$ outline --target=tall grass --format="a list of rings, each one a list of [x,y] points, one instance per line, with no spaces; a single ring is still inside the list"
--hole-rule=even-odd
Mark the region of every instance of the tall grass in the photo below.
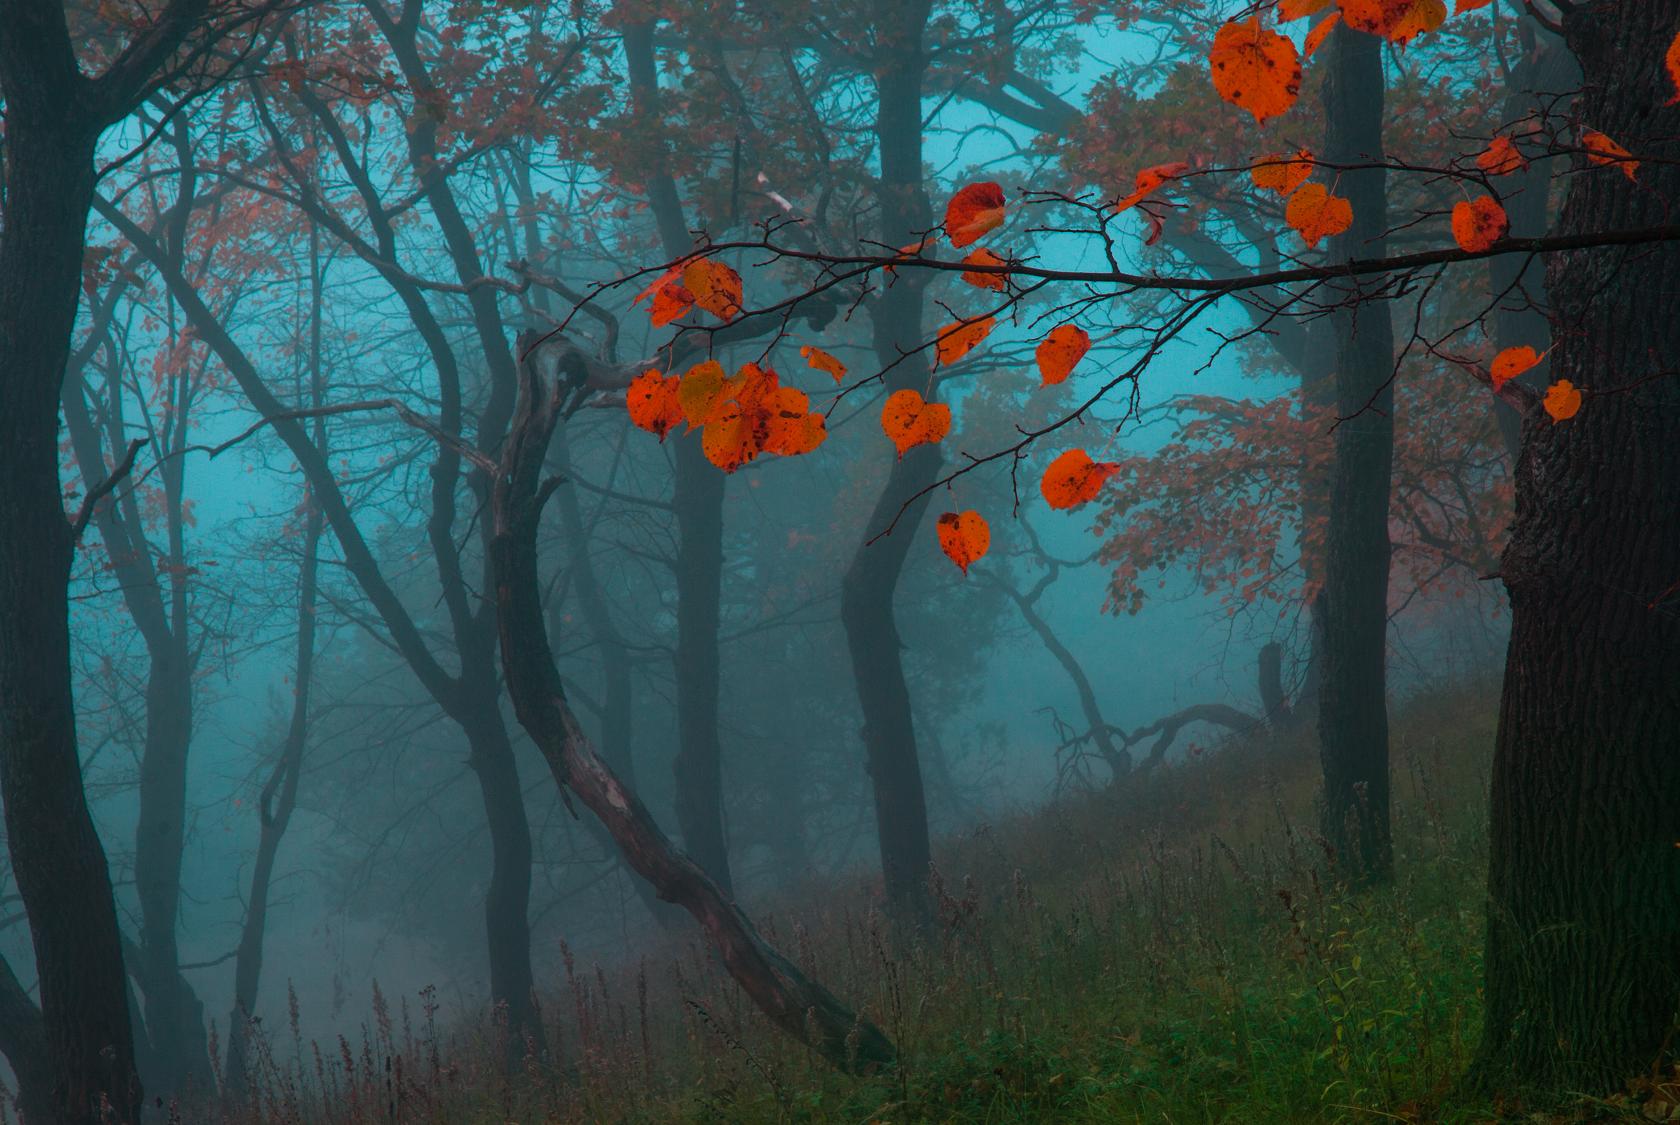
[[[876,909],[867,884],[832,886],[754,906],[774,942],[874,1018],[900,1046],[903,1064],[889,1075],[859,1081],[837,1074],[767,1027],[698,943],[613,966],[581,965],[567,952],[563,979],[543,1000],[551,1053],[512,1074],[495,1064],[507,1047],[496,1025],[443,1035],[426,998],[418,1015],[380,1000],[357,1038],[323,1046],[271,1032],[259,1057],[254,1102],[216,1111],[227,1125],[543,1122],[1188,1122],[1493,1121],[1499,1108],[1455,1093],[1478,1032],[1487,771],[1493,738],[1491,692],[1419,700],[1396,718],[1394,741],[1396,883],[1355,895],[1331,883],[1314,813],[1316,758],[1309,734],[1234,743],[1173,769],[944,842],[933,879],[938,923],[920,934],[899,933]]]

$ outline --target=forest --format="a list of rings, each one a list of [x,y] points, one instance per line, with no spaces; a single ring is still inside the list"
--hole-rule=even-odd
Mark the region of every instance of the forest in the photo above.
[[[83,1125],[1680,1121],[1680,378],[1680,0],[0,0],[0,1123]]]

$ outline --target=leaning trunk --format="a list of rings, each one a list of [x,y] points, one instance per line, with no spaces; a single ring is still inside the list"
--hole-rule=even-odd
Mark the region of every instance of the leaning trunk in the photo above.
[[[1531,410],[1516,475],[1516,514],[1501,570],[1512,607],[1512,627],[1493,770],[1485,1028],[1478,1069],[1491,1082],[1603,1094],[1655,1069],[1663,1052],[1673,1053],[1680,989],[1680,582],[1680,384],[1669,369],[1680,346],[1672,295],[1680,286],[1680,247],[1666,243],[1627,249],[1575,250],[1550,259],[1547,278],[1554,330],[1553,374],[1587,393],[1580,414],[1560,424]],[[1620,0],[1580,6],[1565,17],[1565,33],[1585,72],[1578,116],[1643,158],[1634,183],[1615,168],[1577,167],[1560,220],[1560,235],[1670,223],[1680,200],[1680,111],[1673,107],[1662,52],[1680,24],[1680,0]]]
[[[519,720],[543,754],[568,805],[573,794],[607,827],[629,865],[655,888],[661,898],[685,908],[703,928],[723,964],[750,999],[781,1028],[848,1072],[870,1072],[893,1064],[894,1048],[883,1034],[769,946],[738,907],[700,867],[672,845],[632,790],[627,789],[590,743],[567,700],[543,623],[536,543],[540,512],[559,479],[540,482],[548,444],[559,418],[562,395],[536,373],[537,355],[523,365],[519,407],[498,465],[484,477],[503,670]],[[521,355],[535,352],[535,334],[521,340]]]
[[[1384,669],[1390,548],[1387,526],[1393,451],[1393,332],[1385,296],[1368,297],[1369,289],[1384,284],[1380,278],[1335,285],[1330,301],[1337,302],[1335,389],[1338,419],[1335,430],[1323,608],[1324,655],[1319,694],[1319,730],[1324,778],[1323,830],[1345,875],[1357,882],[1385,881],[1393,873],[1389,815],[1388,740]],[[1325,82],[1326,142],[1322,160],[1333,166],[1352,166],[1338,174],[1338,192],[1350,200],[1354,216],[1352,228],[1331,243],[1331,260],[1380,257],[1386,252],[1386,175],[1382,165],[1384,88],[1381,40],[1339,25],[1331,35],[1329,69]]]

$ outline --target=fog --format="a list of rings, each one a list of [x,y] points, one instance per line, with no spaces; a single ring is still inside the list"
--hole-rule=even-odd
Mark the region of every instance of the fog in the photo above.
[[[1315,387],[1340,304],[1272,289],[1221,300],[1086,275],[1216,277],[1322,261],[1245,169],[1260,153],[1312,144],[1324,116],[1312,79],[1295,117],[1261,128],[1204,89],[1208,37],[1243,5],[1163,5],[1178,14],[1097,12],[1082,4],[678,7],[416,3],[306,4],[240,20],[102,134],[58,444],[66,511],[99,487],[71,568],[71,658],[81,774],[117,901],[145,1089],[178,1094],[224,1069],[234,1029],[330,1044],[374,1020],[375,989],[465,1035],[559,993],[570,959],[619,969],[697,939],[688,917],[658,901],[581,788],[565,786],[511,691],[508,574],[490,554],[513,509],[495,508],[538,372],[565,404],[539,463],[554,482],[535,532],[540,624],[581,732],[674,844],[751,918],[844,892],[894,914],[927,882],[915,838],[937,858],[959,841],[1259,738],[1311,730],[1320,682],[1329,456],[1347,419]],[[1385,638],[1390,705],[1497,677],[1510,626],[1496,565],[1512,484],[1492,399],[1454,368],[1480,281],[1399,286],[1379,305],[1399,336],[1398,422]],[[688,399],[665,434],[634,417],[644,372],[682,376],[710,359],[728,376],[771,367],[823,429],[815,448],[779,454],[761,433],[739,464],[720,464]],[[1493,120],[1485,51],[1509,29],[1477,16],[1389,56],[1391,147],[1405,160],[1433,133]],[[908,389],[950,408],[949,435],[896,453],[881,418],[888,395]],[[1039,480],[1067,449],[1083,449],[1111,479],[1075,506],[1051,508]],[[1018,275],[989,286],[889,255],[950,263],[979,248],[1073,280]],[[965,571],[942,551],[937,518],[972,508],[990,523],[990,548]],[[1064,383],[1042,379],[1034,349],[1060,323],[1080,324],[1092,343]],[[945,208],[969,184],[997,185],[1007,214],[964,242]],[[13,892],[0,950],[33,995],[35,946]],[[996,327],[968,354],[934,362],[935,330],[992,312]],[[1391,214],[1442,215],[1435,181],[1391,186]],[[727,266],[745,296],[709,297],[692,263]],[[68,4],[72,26],[107,56],[99,12]],[[846,365],[833,380],[800,350],[814,346]]]

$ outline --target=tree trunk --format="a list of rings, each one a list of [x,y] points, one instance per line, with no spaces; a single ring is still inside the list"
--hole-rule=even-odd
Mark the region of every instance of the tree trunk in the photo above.
[[[148,1087],[164,1098],[209,1090],[213,1084],[202,1004],[180,971],[178,933],[186,807],[187,763],[193,716],[190,654],[178,638],[168,650],[151,652],[146,705],[146,738],[139,769],[139,811],[135,848],[135,884],[141,908],[140,963],[133,968],[144,997],[144,1017],[155,1069],[147,1074]]]
[[[1387,300],[1364,298],[1381,278],[1331,287],[1330,300],[1343,302],[1333,315],[1337,332],[1335,385],[1338,420],[1335,431],[1323,614],[1325,648],[1319,699],[1319,730],[1324,778],[1322,828],[1345,875],[1355,882],[1381,882],[1391,877],[1385,654],[1390,546],[1387,526],[1393,453],[1393,334]],[[1353,227],[1331,243],[1331,260],[1381,257],[1386,251],[1386,172],[1382,169],[1384,85],[1381,40],[1339,25],[1331,35],[1325,84],[1326,138],[1322,160],[1333,165],[1372,164],[1338,173],[1338,190],[1353,206]]]
[[[732,900],[692,860],[672,846],[634,793],[627,789],[591,746],[565,696],[543,622],[536,542],[542,507],[553,488],[564,486],[556,477],[540,484],[547,446],[559,418],[561,394],[549,388],[535,370],[542,357],[533,355],[523,366],[519,406],[496,471],[481,478],[490,493],[486,498],[504,674],[520,721],[543,754],[563,795],[575,794],[607,827],[630,866],[653,885],[662,899],[682,906],[700,923],[728,971],[752,1001],[781,1028],[846,1071],[868,1073],[894,1064],[894,1046],[874,1025],[853,1012],[768,945]],[[534,350],[534,335],[521,342],[521,354]]]
[[[721,745],[717,727],[721,676],[718,638],[721,596],[724,475],[705,459],[698,435],[679,435],[674,444],[674,505],[678,530],[676,577],[678,603],[675,672],[678,720],[678,750],[673,763],[676,785],[675,810],[687,853],[729,894],[732,885],[723,817]],[[639,125],[655,134],[662,125],[653,44],[654,22],[636,22],[624,28],[624,46],[634,109]],[[664,252],[674,261],[694,248],[675,178],[663,171],[649,177],[646,192]]]
[[[686,851],[728,895],[733,893],[724,818],[721,744],[718,730],[721,678],[719,641],[725,475],[706,460],[697,434],[679,436],[674,443],[675,482],[673,501],[678,531],[676,575],[677,630],[674,666],[679,746],[673,766],[675,777],[675,809]]]
[[[1680,247],[1669,243],[1628,249],[1577,250],[1552,257],[1546,278],[1553,319],[1553,374],[1588,392],[1580,414],[1557,425],[1537,409],[1527,418],[1516,480],[1516,515],[1502,564],[1513,624],[1493,769],[1485,1031],[1476,1071],[1486,1082],[1602,1094],[1614,1091],[1673,1051],[1680,994],[1680,611],[1680,388],[1671,369],[1680,344],[1673,294],[1680,289]],[[1634,184],[1616,169],[1577,163],[1558,233],[1635,228],[1670,221],[1680,201],[1680,110],[1674,109],[1662,55],[1680,23],[1678,0],[1600,0],[1566,12],[1565,37],[1584,67],[1578,117],[1644,158]]]
[[[499,691],[491,665],[478,694],[480,709],[473,708],[469,691],[466,711],[456,716],[466,732],[470,749],[469,763],[478,780],[492,845],[492,873],[484,904],[492,998],[510,1033],[509,1051],[515,1059],[524,1057],[528,1049],[540,1056],[545,1048],[544,1035],[536,1005],[530,947],[528,912],[532,859],[532,844],[512,744],[499,705]],[[493,652],[484,659],[494,660]]]
[[[58,404],[78,302],[86,216],[94,191],[93,153],[98,130],[82,117],[73,59],[64,59],[66,82],[59,88],[9,80],[33,70],[16,60],[16,51],[54,51],[54,27],[33,25],[40,12],[31,7],[0,38],[0,76],[4,76],[7,114],[3,217],[0,221],[0,473],[0,786],[14,871],[29,920],[39,979],[48,1058],[53,1066],[55,1117],[61,1123],[101,1122],[103,1102],[124,1122],[138,1121],[140,1101],[116,913],[106,859],[87,806],[79,767],[70,662],[68,585],[73,544],[61,500],[58,459]]]
[[[916,446],[894,464],[842,581],[841,612],[862,714],[867,768],[872,781],[884,885],[889,907],[912,921],[926,915],[931,851],[925,797],[894,604],[899,578],[927,505],[926,497],[913,503],[890,535],[872,545],[868,543],[899,515],[911,497],[936,480],[942,460],[937,445]],[[878,111],[875,129],[880,155],[881,242],[889,246],[907,245],[932,226],[931,209],[923,187],[922,142],[922,89],[927,60],[922,41],[929,10],[926,0],[880,0],[875,10]],[[887,370],[886,391],[912,388],[932,399],[932,375],[923,348],[924,277],[900,275],[870,304],[876,360]]]

